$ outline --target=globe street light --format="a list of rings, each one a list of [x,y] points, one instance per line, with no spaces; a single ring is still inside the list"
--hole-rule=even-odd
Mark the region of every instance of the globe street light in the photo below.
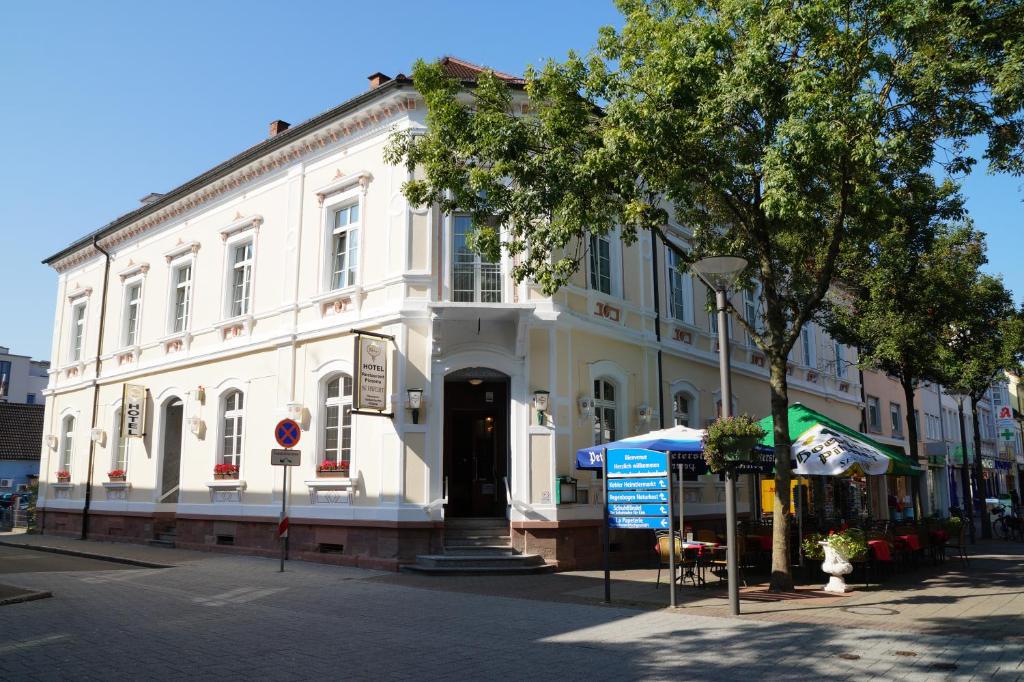
[[[748,261],[740,256],[726,256],[706,257],[692,264],[691,268],[709,288],[715,291],[718,325],[721,395],[721,418],[731,417],[731,377],[728,326],[728,291],[735,283],[738,276],[748,265]],[[740,614],[738,583],[738,552],[736,530],[736,501],[735,470],[731,466],[726,473],[727,568],[729,602],[732,615]]]

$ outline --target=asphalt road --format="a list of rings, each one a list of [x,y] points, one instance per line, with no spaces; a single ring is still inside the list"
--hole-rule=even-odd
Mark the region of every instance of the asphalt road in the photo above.
[[[139,567],[94,559],[5,546],[0,546],[0,575],[26,573],[57,572],[106,571],[114,570],[133,569],[138,570]]]

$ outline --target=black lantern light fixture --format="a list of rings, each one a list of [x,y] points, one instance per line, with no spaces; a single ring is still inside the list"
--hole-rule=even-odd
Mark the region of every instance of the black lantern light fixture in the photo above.
[[[423,393],[423,389],[419,388],[409,388],[407,391],[408,406],[411,411],[412,421],[413,424],[418,424],[420,409],[422,405]]]

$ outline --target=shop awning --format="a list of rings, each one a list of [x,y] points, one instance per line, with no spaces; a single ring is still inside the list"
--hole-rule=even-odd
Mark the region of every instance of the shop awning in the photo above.
[[[703,458],[703,442],[705,431],[682,426],[668,428],[622,439],[609,443],[585,447],[577,451],[575,468],[587,470],[601,470],[603,466],[603,450],[640,448],[670,453],[672,465],[682,464],[687,473],[703,474],[708,472],[708,468]],[[770,449],[766,448],[754,462],[740,464],[737,470],[741,473],[773,473],[773,462]]]
[[[834,476],[859,471],[866,474],[920,475],[924,470],[912,460],[894,447],[879,442],[799,403],[789,406],[789,432],[792,443],[791,453],[794,459],[794,472],[803,475],[825,475]],[[764,446],[774,447],[773,418],[769,416],[759,422],[768,434],[761,441]]]

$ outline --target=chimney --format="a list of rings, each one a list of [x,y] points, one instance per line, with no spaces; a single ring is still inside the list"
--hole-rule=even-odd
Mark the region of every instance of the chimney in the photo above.
[[[148,194],[140,199],[139,200],[142,205],[149,205],[162,198],[165,194],[153,192]]]
[[[392,79],[390,77],[380,72],[377,72],[368,76],[370,88],[371,90],[376,88]]]
[[[286,130],[291,126],[288,122],[281,120],[274,120],[269,125],[269,137],[273,137]]]

